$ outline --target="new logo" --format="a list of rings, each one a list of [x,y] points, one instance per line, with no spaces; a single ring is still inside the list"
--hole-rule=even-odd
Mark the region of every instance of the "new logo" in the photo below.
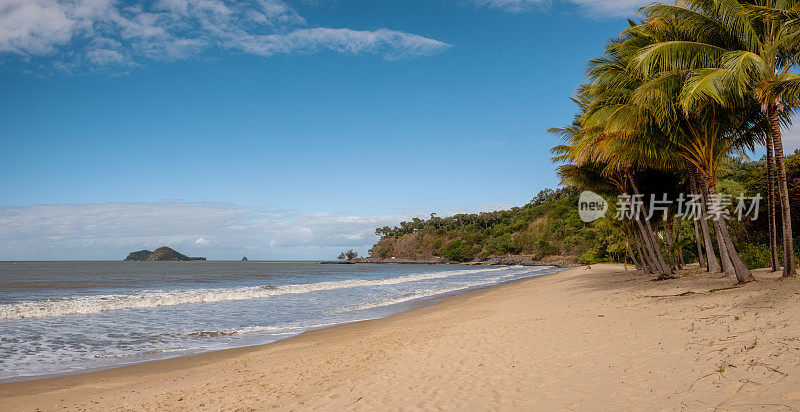
[[[608,205],[604,198],[594,192],[588,191],[583,191],[580,195],[578,203],[579,216],[583,222],[589,223],[599,219],[605,216],[608,210]]]

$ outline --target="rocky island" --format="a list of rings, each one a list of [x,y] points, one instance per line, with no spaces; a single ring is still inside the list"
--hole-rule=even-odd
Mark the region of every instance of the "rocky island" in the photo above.
[[[163,246],[154,251],[144,250],[132,252],[125,258],[125,261],[205,261],[206,257],[190,257],[182,254],[169,247]]]

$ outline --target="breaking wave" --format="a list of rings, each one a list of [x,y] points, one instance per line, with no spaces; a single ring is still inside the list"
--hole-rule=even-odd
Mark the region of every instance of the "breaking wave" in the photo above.
[[[0,320],[32,318],[41,318],[68,315],[79,315],[134,308],[147,308],[188,304],[209,303],[265,298],[290,294],[298,294],[350,288],[388,285],[485,273],[506,271],[503,275],[511,276],[549,269],[549,267],[515,267],[469,269],[407,275],[384,279],[355,279],[314,283],[279,285],[275,286],[269,285],[245,287],[207,289],[173,290],[152,290],[126,294],[91,295],[29,301],[7,304],[0,304]],[[447,291],[432,291],[431,294],[447,293]]]

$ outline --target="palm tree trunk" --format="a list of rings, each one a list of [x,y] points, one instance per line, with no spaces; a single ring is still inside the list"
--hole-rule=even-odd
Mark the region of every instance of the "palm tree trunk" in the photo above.
[[[766,162],[767,176],[768,218],[768,227],[769,245],[773,272],[779,271],[780,267],[777,245],[777,234],[775,218],[775,183],[773,149],[773,141],[771,131],[766,138]]]
[[[672,220],[669,216],[664,222],[664,227],[665,239],[669,249],[668,251],[669,265],[672,270],[677,269],[677,260],[675,254],[675,244],[673,240],[672,231],[673,229],[671,224]]]
[[[660,269],[656,262],[656,255],[654,251],[648,235],[647,235],[645,227],[639,219],[636,219],[636,224],[639,230],[640,234],[641,244],[642,244],[644,260],[649,268],[649,271],[646,271],[646,273],[651,274],[656,273],[660,273]]]
[[[721,268],[719,262],[715,253],[708,224],[704,191],[700,188],[705,184],[702,184],[699,177],[699,173],[693,166],[689,165],[690,177],[692,182],[694,194],[699,194],[701,197],[700,214],[700,223],[703,235],[703,240],[707,258],[707,263],[706,267],[709,272],[718,272]]]
[[[720,219],[715,219],[711,218],[712,222],[714,226],[718,248],[720,255],[720,259],[722,266],[723,273],[728,276],[735,275],[735,269],[729,255],[729,251],[725,242],[725,240],[722,234],[722,229],[720,223]],[[710,190],[707,178],[703,179],[699,179],[699,185],[701,189],[701,193],[703,198],[703,204],[707,205],[710,198],[709,195]],[[716,187],[714,187],[714,192],[716,195]],[[708,219],[704,215],[703,220]]]
[[[723,230],[721,227],[720,220],[712,219],[716,236],[717,244],[718,248],[720,252],[720,261],[721,259],[723,273],[727,276],[733,276],[736,272],[733,264],[730,257],[729,252],[727,245],[723,236]]]
[[[796,275],[794,258],[790,207],[786,172],[785,168],[781,132],[777,109],[774,105],[767,108],[776,165],[782,216],[782,228],[784,248],[784,266],[783,277],[790,277]]]
[[[623,225],[623,232],[625,236],[626,244],[626,251],[628,256],[630,256],[632,262],[637,270],[643,269],[637,258],[631,247],[631,241],[632,237],[633,237],[633,242],[635,242],[635,234],[632,236],[628,228]]]
[[[640,235],[637,235],[636,228],[642,229],[638,225],[634,225],[632,232],[635,242],[636,249],[638,254],[640,263],[641,263],[643,272],[648,275],[653,274],[653,267],[651,263],[647,259],[647,255],[643,247],[643,244]]]
[[[697,219],[693,219],[693,224],[695,239],[697,250],[698,261],[701,268],[706,268],[707,270],[708,265],[704,255],[703,250],[701,244],[701,240],[698,226]]]
[[[734,246],[727,227],[727,221],[723,218],[719,219],[714,219],[716,225],[719,231],[717,233],[718,240],[722,238],[722,243],[727,250],[729,257],[734,269],[735,274],[739,283],[747,283],[756,280],[744,263]],[[711,198],[716,208],[720,208],[719,198],[717,197],[716,180],[714,176],[708,176],[707,181],[708,191],[710,192]]]
[[[660,273],[661,270],[657,263],[657,257],[658,253],[654,250],[650,236],[648,236],[645,226],[637,214],[633,219],[634,222],[639,231],[639,242],[642,259],[648,269],[644,273],[651,274]]]
[[[650,245],[649,249],[651,254],[658,273],[661,277],[670,275],[672,272],[665,262],[661,253],[660,247],[652,229],[652,227],[647,217],[647,209],[643,204],[639,211],[643,215],[641,220],[636,217],[637,221],[644,226],[645,237],[645,241]],[[637,185],[629,169],[625,171],[630,182],[635,195],[641,196]]]
[[[627,254],[630,258],[636,270],[642,269],[642,267],[639,263],[638,260],[632,250],[630,245],[630,241],[626,239],[626,252]]]
[[[645,252],[641,243],[637,244],[639,258],[642,265],[643,272],[647,275],[652,275],[654,272],[652,264],[647,261],[647,257]]]
[[[675,243],[680,244],[681,237],[682,233],[682,218],[679,216],[675,216],[676,223],[675,224],[676,229],[675,236]],[[682,269],[685,264],[683,253],[683,248],[679,247],[677,250],[677,257],[678,269]]]

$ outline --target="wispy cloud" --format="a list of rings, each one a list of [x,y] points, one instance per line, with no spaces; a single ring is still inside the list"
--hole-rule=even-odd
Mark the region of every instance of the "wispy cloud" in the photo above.
[[[311,53],[325,50],[353,54],[380,54],[387,60],[432,54],[449,47],[446,43],[418,35],[388,29],[362,30],[342,28],[308,27],[307,21],[282,0],[157,0],[153,1],[81,0],[0,0],[0,55],[16,55],[29,60],[46,55],[56,66],[66,70],[87,67],[130,67],[152,60],[170,60],[185,59],[213,50],[223,50],[270,56],[281,53]]]
[[[646,6],[655,2],[655,0],[566,0],[567,2],[579,5],[582,8],[588,13],[595,15],[599,14],[606,16],[630,16],[636,13],[639,8]]]
[[[230,45],[250,53],[267,56],[279,53],[308,52],[314,52],[320,49],[326,49],[344,53],[358,54],[363,53],[381,53],[385,59],[390,60],[411,56],[429,55],[437,52],[446,46],[438,41],[420,36],[386,29],[380,29],[373,31],[360,31],[347,29],[313,28],[311,29],[299,29],[286,34],[256,35],[243,35],[231,40]]]
[[[186,254],[214,259],[238,259],[242,257],[267,259],[309,259],[332,258],[350,247],[364,255],[378,239],[374,232],[376,227],[393,226],[416,217],[427,218],[431,212],[414,209],[397,209],[385,214],[362,215],[345,212],[302,213],[258,207],[246,207],[230,203],[198,202],[142,202],[136,203],[68,204],[0,207],[0,260],[105,260],[122,259],[131,251],[168,245]],[[508,209],[509,204],[486,204],[471,210],[466,204],[452,210],[437,211],[440,217],[461,213],[471,213]]]
[[[579,6],[583,11],[590,15],[597,16],[615,17],[632,15],[641,7],[650,4],[653,0],[648,1],[646,0],[470,0],[475,6],[502,10],[511,13],[519,13],[548,8],[560,4],[571,4]]]
[[[201,203],[168,202],[164,203],[118,203],[96,204],[45,205],[0,208],[0,260],[49,259],[122,259],[130,251],[169,245],[185,253],[219,259],[241,257],[281,259],[335,257],[342,249],[353,248],[365,254],[377,239],[374,234],[375,227],[395,224],[423,214],[408,212],[383,215],[361,216],[345,213],[297,213],[292,211],[245,207],[226,203]]]
[[[544,6],[548,6],[553,2],[550,0],[471,0],[476,6],[490,8],[498,9],[513,13],[518,13],[527,11]]]

